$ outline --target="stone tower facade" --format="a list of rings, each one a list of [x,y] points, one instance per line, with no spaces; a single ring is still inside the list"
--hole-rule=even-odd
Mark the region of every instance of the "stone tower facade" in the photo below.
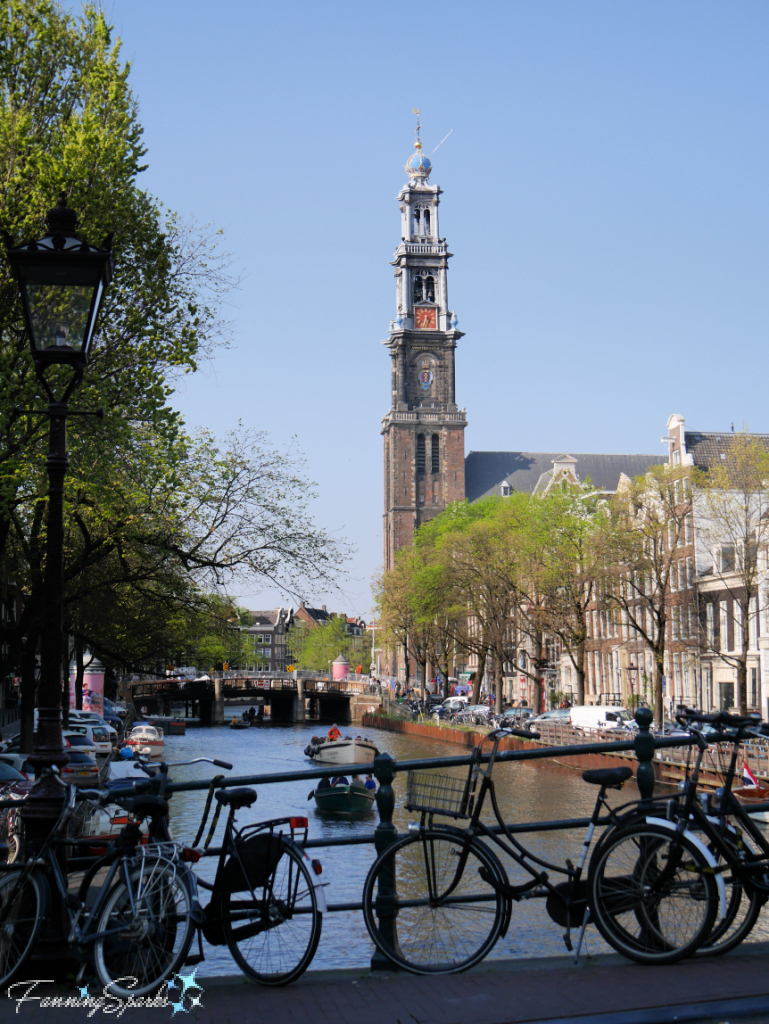
[[[401,215],[401,242],[394,255],[397,317],[390,323],[389,336],[383,343],[391,350],[391,408],[381,423],[384,443],[384,568],[392,568],[397,550],[411,543],[416,527],[435,516],[451,502],[465,498],[464,451],[465,412],[457,407],[455,395],[455,349],[462,332],[458,331],[456,315],[449,311],[447,281],[448,260],[452,255],[439,231],[440,186],[429,184],[431,162],[422,152],[418,124],[415,151],[405,167],[410,179],[397,197]]]

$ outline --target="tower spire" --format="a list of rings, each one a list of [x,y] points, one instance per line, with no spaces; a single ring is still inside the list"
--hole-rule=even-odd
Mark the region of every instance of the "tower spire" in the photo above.
[[[415,148],[421,150],[422,146],[420,135],[421,130],[420,115],[420,108],[412,108],[412,112],[416,115],[417,120],[416,129],[416,137]]]

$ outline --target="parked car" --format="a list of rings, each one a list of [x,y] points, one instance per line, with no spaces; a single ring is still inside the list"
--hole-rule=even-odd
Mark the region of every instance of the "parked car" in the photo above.
[[[7,766],[11,768],[21,775],[23,779],[34,780],[35,776],[33,767],[29,763],[27,754],[4,752],[0,752],[0,765]],[[3,781],[3,776],[0,774],[0,785]]]
[[[559,708],[545,712],[530,719],[530,723],[541,723],[551,721],[566,724],[570,724],[570,708]]]
[[[67,752],[70,761],[61,769],[61,776],[63,780],[76,783],[91,783],[99,778],[99,770],[94,760],[80,750],[68,747]]]
[[[69,753],[70,749],[74,749],[84,753],[95,758],[97,751],[96,746],[88,736],[78,731],[72,730],[64,730],[61,735],[67,740],[67,752]]]
[[[0,787],[4,788],[11,784],[19,783],[23,784],[29,781],[24,774],[13,765],[0,756]],[[26,756],[22,755],[22,760],[25,760]]]
[[[569,721],[572,726],[582,729],[620,730],[625,730],[632,727],[634,721],[629,711],[625,708],[613,706],[576,706],[569,709]]]
[[[79,716],[87,713],[80,712],[73,720],[71,712],[69,730],[83,734],[94,744],[96,752],[100,754],[110,754],[113,744],[117,745],[117,733],[101,721],[98,716],[94,716],[95,720],[91,719],[85,719]]]
[[[113,742],[117,741],[119,729],[107,721],[105,717],[93,711],[75,710],[69,710],[69,719],[71,723],[102,726],[107,729]],[[120,728],[122,728],[122,722],[118,720]]]

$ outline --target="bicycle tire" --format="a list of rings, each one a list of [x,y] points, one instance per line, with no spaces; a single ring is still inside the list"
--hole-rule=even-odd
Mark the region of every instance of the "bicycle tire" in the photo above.
[[[477,839],[468,839],[460,832],[434,828],[415,835],[406,836],[381,853],[368,872],[363,891],[363,912],[368,931],[377,948],[395,964],[415,974],[444,974],[464,971],[480,962],[496,943],[509,917],[509,901],[478,873],[482,868],[501,885],[506,881],[496,856]],[[460,878],[456,879],[456,865],[469,844],[467,859]],[[380,891],[380,879],[385,891],[394,884],[395,896],[387,896]],[[440,896],[441,889],[445,893],[456,880],[456,886],[446,895]]]
[[[322,928],[322,913],[319,909],[313,879],[304,856],[294,845],[281,840],[281,854],[268,878],[260,878],[254,888],[224,893],[221,899],[221,919],[224,937],[234,959],[243,972],[263,985],[278,986],[290,983],[306,970],[313,958],[319,942]]]
[[[122,997],[150,995],[155,992],[184,963],[194,935],[193,907],[196,902],[196,885],[188,877],[188,871],[165,857],[143,855],[136,866],[129,869],[128,882],[123,878],[114,884],[107,895],[96,926],[96,933],[110,932],[94,941],[94,964],[101,983],[110,993]],[[135,978],[135,984],[125,984]]]
[[[743,882],[732,869],[722,873],[727,895],[727,911],[725,917],[716,919],[712,930],[702,946],[694,953],[695,957],[718,956],[730,951],[735,948],[750,934],[766,901],[766,896],[750,886],[749,877]],[[721,851],[714,848],[711,843],[709,848],[718,863],[725,862]],[[735,845],[724,839],[731,849],[735,862],[740,857]]]
[[[23,967],[31,955],[48,915],[50,904],[50,888],[47,879],[38,870],[27,874],[21,866],[18,870],[6,870],[0,873],[0,989],[6,989]]]
[[[638,824],[614,832],[609,841],[601,845],[591,859],[588,881],[589,903],[593,920],[604,938],[616,951],[637,962],[647,964],[666,964],[675,962],[695,952],[711,933],[718,909],[718,890],[709,864],[699,848],[685,836],[655,825]]]

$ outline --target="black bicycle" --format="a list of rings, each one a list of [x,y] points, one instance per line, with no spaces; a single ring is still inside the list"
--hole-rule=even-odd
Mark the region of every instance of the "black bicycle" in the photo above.
[[[308,968],[319,943],[326,904],[320,860],[307,858],[302,847],[307,838],[308,818],[289,816],[236,827],[236,811],[252,806],[258,797],[254,788],[227,788],[222,785],[222,775],[212,780],[198,832],[191,848],[196,862],[206,851],[219,856],[213,883],[197,877],[197,885],[212,894],[198,921],[198,954],[188,955],[184,963],[190,965],[204,960],[201,935],[212,945],[227,945],[236,963],[246,975],[265,985],[278,986],[292,982]],[[151,764],[142,762],[145,771],[154,778],[131,785],[131,792],[149,791],[157,799],[164,799],[169,768],[205,761],[230,770],[233,765],[206,757],[184,762]],[[149,829],[150,843],[167,843],[170,839],[166,818],[155,818]],[[216,850],[210,848],[222,808],[228,810],[221,847]],[[202,850],[198,849],[214,799],[217,806]],[[123,805],[131,809],[131,800],[123,798]]]
[[[152,847],[140,845],[141,834],[135,823],[126,824],[111,852],[98,863],[106,872],[92,901],[75,898],[68,890],[68,882],[58,856],[59,848],[72,844],[66,828],[75,813],[76,803],[84,799],[104,804],[115,797],[107,791],[80,789],[62,782],[54,768],[46,772],[58,779],[67,794],[58,822],[34,859],[0,866],[0,990],[17,976],[32,953],[55,901],[69,927],[69,941],[73,954],[87,966],[91,961],[104,988],[116,996],[143,996],[153,993],[182,965],[191,944],[198,907],[194,876],[184,862],[183,851],[170,841]],[[163,799],[150,796],[135,798],[135,813],[157,818],[169,810]]]
[[[510,926],[513,902],[544,896],[549,917],[566,929],[563,938],[571,950],[571,928],[580,928],[577,954],[592,913],[583,871],[602,809],[611,828],[621,828],[627,816],[640,813],[631,806],[621,816],[607,805],[606,789],[619,788],[633,775],[629,767],[584,771],[583,780],[600,787],[577,863],[553,864],[531,853],[509,829],[498,806],[492,774],[500,738],[511,735],[537,739],[537,733],[513,729],[494,730],[485,738],[493,741],[488,767],[480,765],[481,743],[476,749],[466,780],[429,772],[408,772],[406,809],[421,812],[420,822],[409,825],[409,834],[381,853],[370,870],[363,889],[363,913],[374,944],[397,965],[416,973],[451,973],[467,969],[481,961]],[[649,824],[648,833],[656,854],[636,863],[640,885],[652,884],[654,899],[663,916],[669,916],[682,893],[678,869],[656,871],[671,845],[680,850],[675,835]],[[716,886],[704,855],[691,843],[685,883],[687,893],[700,912],[696,941],[710,932],[715,914],[716,899],[700,899],[700,891],[715,895]],[[531,876],[524,884],[512,885],[494,848],[498,848]],[[690,952],[688,941],[654,949],[653,962],[670,962]],[[487,796],[491,803],[497,827],[485,825],[481,815]],[[435,815],[468,820],[464,828],[434,822]],[[566,878],[557,884],[550,880],[549,871]]]

